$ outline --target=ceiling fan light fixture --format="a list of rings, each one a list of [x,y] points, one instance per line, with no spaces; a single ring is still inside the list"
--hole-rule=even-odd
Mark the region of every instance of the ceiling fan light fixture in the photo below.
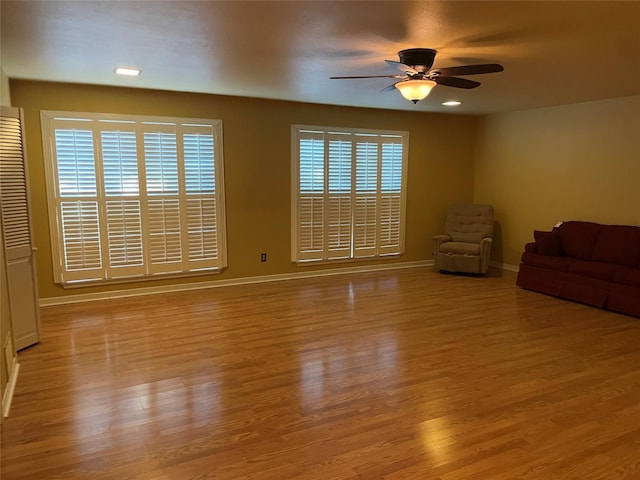
[[[414,104],[427,97],[432,89],[437,84],[433,80],[418,79],[416,80],[409,80],[396,83],[395,86],[400,92],[404,98],[413,102]]]

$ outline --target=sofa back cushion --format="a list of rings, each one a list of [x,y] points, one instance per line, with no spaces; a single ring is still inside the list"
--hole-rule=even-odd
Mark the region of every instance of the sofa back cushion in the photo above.
[[[603,226],[596,223],[580,221],[569,221],[561,224],[557,230],[562,240],[562,245],[564,252],[567,256],[584,260],[591,260],[593,250]]]
[[[623,225],[605,225],[602,229],[595,244],[592,255],[593,260],[631,266],[636,266],[640,260],[640,227]]]
[[[561,237],[556,231],[544,231],[534,230],[534,236],[537,252],[541,255],[560,256],[564,254]]]

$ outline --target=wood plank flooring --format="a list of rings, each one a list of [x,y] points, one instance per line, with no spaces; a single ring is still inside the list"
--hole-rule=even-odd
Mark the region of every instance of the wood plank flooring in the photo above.
[[[42,313],[42,343],[19,353],[21,369],[11,414],[2,426],[1,479],[137,479],[141,480],[238,479],[311,479],[540,480],[640,479],[640,320],[518,289],[513,272],[494,272],[484,278],[437,274],[426,267],[288,281],[43,308]]]

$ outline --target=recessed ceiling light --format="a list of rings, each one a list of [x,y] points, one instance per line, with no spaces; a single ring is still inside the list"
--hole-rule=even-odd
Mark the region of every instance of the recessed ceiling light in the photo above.
[[[448,101],[442,102],[443,107],[444,106],[457,106],[461,104],[462,103],[461,101],[451,100],[452,101]]]
[[[127,67],[119,67],[115,69],[115,73],[120,74],[118,75],[132,76],[136,76],[140,75],[141,71],[139,69]]]

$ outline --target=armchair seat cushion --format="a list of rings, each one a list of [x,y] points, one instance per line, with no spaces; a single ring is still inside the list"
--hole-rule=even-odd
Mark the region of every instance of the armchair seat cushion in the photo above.
[[[473,243],[457,242],[453,241],[451,242],[447,242],[442,244],[440,248],[440,253],[446,253],[466,255],[480,255],[480,243]]]

